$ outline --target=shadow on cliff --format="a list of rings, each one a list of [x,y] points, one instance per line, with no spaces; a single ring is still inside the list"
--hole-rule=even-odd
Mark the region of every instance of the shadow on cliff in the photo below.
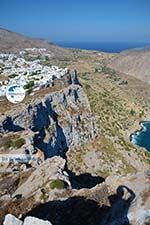
[[[83,174],[77,175],[71,171],[66,168],[65,169],[69,175],[70,180],[72,187],[72,188],[77,189],[87,188],[91,188],[105,181],[106,180],[102,177],[98,176],[93,176],[89,173],[85,173]]]
[[[37,147],[43,151],[45,155],[45,159],[46,158],[52,157],[58,155],[64,158],[68,148],[66,137],[64,133],[63,128],[59,125],[58,120],[58,115],[53,109],[51,103],[51,101],[46,101],[45,103],[46,107],[41,104],[38,105],[37,110],[37,115],[34,119],[33,127],[30,128],[35,132],[36,132],[34,139],[34,146]],[[45,130],[49,127],[51,123],[51,118],[53,121],[54,131],[51,131],[51,135],[48,141],[45,141],[46,134]]]
[[[36,117],[34,117],[33,125],[31,128],[34,132],[38,132],[35,134],[34,141],[34,146],[40,149],[44,152],[45,156],[45,158],[49,158],[57,155],[58,156],[62,156],[60,157],[66,158],[66,153],[68,149],[68,146],[66,137],[64,133],[63,129],[58,122],[58,115],[55,111],[52,106],[52,100],[47,100],[49,101],[46,101],[44,106],[41,102],[37,107],[36,110]],[[67,169],[67,163],[66,166],[65,170],[69,175],[71,183],[73,188],[77,189],[86,188],[91,188],[100,183],[102,183],[105,179],[101,177],[95,176],[90,175],[92,174],[87,173],[76,176],[73,172]],[[51,124],[51,118],[54,122],[53,124],[54,126],[54,130],[50,127],[51,136],[47,142],[45,139],[46,135],[46,131],[45,131]],[[78,96],[74,92],[75,100],[76,101],[78,97]],[[66,100],[65,97],[63,97],[63,101],[65,104]]]
[[[8,116],[7,116],[5,120],[3,121],[2,126],[4,130],[5,131],[12,132],[16,132],[24,130],[25,129],[18,125],[15,125],[12,118]]]
[[[55,156],[60,156],[64,158],[65,158],[65,155],[68,149],[66,138],[64,133],[63,130],[60,125],[56,122],[56,128],[55,132],[51,138],[50,138],[48,142],[47,143],[44,139],[46,135],[45,131],[43,128],[36,136],[35,134],[34,141],[34,146],[37,147],[43,151],[45,156],[45,159]]]
[[[115,195],[109,197],[110,205],[104,205],[103,201],[99,200],[100,202],[95,201],[84,197],[75,196],[77,197],[71,197],[66,200],[62,201],[59,200],[55,201],[51,201],[44,204],[41,204],[23,216],[22,220],[27,216],[33,216],[44,220],[48,220],[54,225],[113,225],[129,225],[129,221],[127,217],[128,211],[131,204],[135,196],[134,192],[126,186],[119,186],[117,190]],[[96,191],[94,194],[96,199],[100,199],[102,197],[96,198]],[[128,195],[128,197],[124,198],[124,195]],[[103,199],[103,195],[102,198]]]

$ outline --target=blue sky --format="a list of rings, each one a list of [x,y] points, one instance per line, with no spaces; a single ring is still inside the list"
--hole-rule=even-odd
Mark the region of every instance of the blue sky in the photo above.
[[[89,41],[93,42],[104,41],[109,41],[146,42],[150,42],[150,0],[0,0],[0,27],[6,28],[10,30],[30,36],[35,37],[45,38],[49,40],[57,42],[60,41],[68,42],[79,41]]]

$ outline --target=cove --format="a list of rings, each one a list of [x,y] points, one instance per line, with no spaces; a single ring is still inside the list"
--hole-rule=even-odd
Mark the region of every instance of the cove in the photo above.
[[[138,146],[146,148],[149,152],[150,150],[150,121],[142,121],[138,124],[141,126],[141,129],[136,131],[130,135],[130,141],[134,144]]]

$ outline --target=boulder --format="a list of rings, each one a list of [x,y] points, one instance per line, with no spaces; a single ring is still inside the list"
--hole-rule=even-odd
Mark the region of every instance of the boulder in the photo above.
[[[20,186],[15,192],[13,195],[14,196],[20,194],[25,197],[29,196],[36,192],[40,189],[44,188],[46,185],[46,183],[49,187],[50,182],[53,180],[61,180],[65,182],[69,186],[71,186],[71,184],[69,180],[69,176],[66,172],[65,174],[64,171],[66,160],[58,156],[54,156],[56,157],[53,157],[44,161],[31,175],[27,180],[27,181]]]
[[[9,214],[5,216],[5,219],[3,225],[53,225],[48,221],[43,220],[33,217],[30,216],[25,218],[24,222],[21,221],[14,216],[10,214]]]
[[[5,219],[3,225],[23,225],[23,222],[18,219],[14,216],[10,214],[9,214],[5,216]]]
[[[52,225],[49,221],[45,221],[34,217],[26,217],[24,221],[23,225]]]

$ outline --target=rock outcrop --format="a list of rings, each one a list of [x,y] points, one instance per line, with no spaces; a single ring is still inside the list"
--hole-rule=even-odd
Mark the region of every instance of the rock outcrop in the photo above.
[[[11,214],[25,222],[22,223],[14,217],[10,216],[11,215],[5,217],[4,225],[11,225],[13,220],[14,221],[13,225],[36,224],[49,224],[49,223],[61,225],[61,224],[70,225],[80,224],[91,225],[122,225],[126,224],[141,225],[146,225],[150,223],[149,196],[149,172],[146,173],[140,172],[134,175],[122,176],[110,176],[106,178],[105,182],[96,184],[90,188],[73,189],[70,184],[71,177],[69,177],[65,170],[65,159],[58,157],[53,157],[43,162],[30,176],[13,194],[13,199],[5,200],[4,208],[0,210],[1,216],[1,220],[3,219],[2,215]],[[62,186],[59,190],[59,183],[54,183],[56,184],[51,186],[53,181],[62,181],[67,186]]]
[[[21,134],[24,130],[28,135],[28,148],[33,149],[29,146],[33,145],[35,149],[37,148],[44,152],[46,158],[48,158],[57,155],[64,157],[67,150],[71,145],[75,146],[80,145],[89,141],[94,138],[97,133],[96,127],[95,120],[91,112],[89,103],[87,98],[77,78],[77,73],[73,72],[68,76],[68,80],[65,81],[68,82],[68,86],[64,88],[54,92],[45,94],[44,96],[33,97],[29,102],[22,103],[15,107],[15,111],[11,110],[4,116],[3,114],[0,118],[0,132],[4,134],[15,133],[19,132]]]
[[[32,217],[27,217],[24,221],[23,225],[30,225],[28,224],[33,225],[53,225],[48,221],[40,220],[40,219]]]
[[[5,219],[3,225],[21,225],[24,223],[18,219],[14,216],[10,214],[9,214],[5,216]]]
[[[104,183],[96,185],[94,188],[88,189],[84,188],[80,190],[73,190],[62,192],[57,193],[53,199],[49,200],[43,204],[40,204],[33,208],[25,214],[24,214],[22,219],[23,219],[29,216],[37,217],[40,219],[48,220],[49,221],[53,223],[51,224],[64,224],[68,225],[72,224],[73,225],[77,224],[79,225],[81,224],[86,225],[102,224],[101,222],[103,218],[104,217],[105,217],[109,210],[108,191],[107,187]]]
[[[83,188],[79,190],[75,189],[67,189],[59,190],[61,189],[50,190],[46,189],[46,186],[42,189],[47,191],[45,192],[43,191],[44,202],[39,195],[40,187],[35,194],[35,191],[30,198],[26,196],[20,199],[13,199],[7,203],[8,205],[3,207],[0,212],[0,220],[1,222],[6,214],[12,214],[16,217],[21,219],[25,223],[29,216],[36,217],[43,220],[47,220],[55,224],[85,224],[90,225],[88,224],[94,225],[103,218],[109,209],[108,189],[105,183],[96,185],[95,187],[89,189]],[[13,218],[7,218],[11,221]],[[32,191],[32,186],[30,188]],[[25,183],[26,189],[27,187]],[[84,223],[80,222],[84,221]]]
[[[40,219],[33,217],[28,217],[23,221],[25,222],[23,222],[12,215],[11,214],[7,214],[9,215],[6,215],[5,220],[3,224],[4,225],[53,225],[48,221],[40,220]]]
[[[71,187],[71,184],[69,179],[69,175],[64,171],[66,160],[58,156],[54,156],[56,157],[53,157],[44,161],[31,175],[27,180],[27,181],[20,186],[15,192],[13,195],[14,196],[20,195],[23,197],[28,197],[34,195],[37,191],[40,196],[43,194],[43,190],[42,188],[48,189],[47,193],[48,191],[49,193],[51,189],[50,186],[51,182],[55,180],[59,180],[65,183],[67,185],[65,186]]]

